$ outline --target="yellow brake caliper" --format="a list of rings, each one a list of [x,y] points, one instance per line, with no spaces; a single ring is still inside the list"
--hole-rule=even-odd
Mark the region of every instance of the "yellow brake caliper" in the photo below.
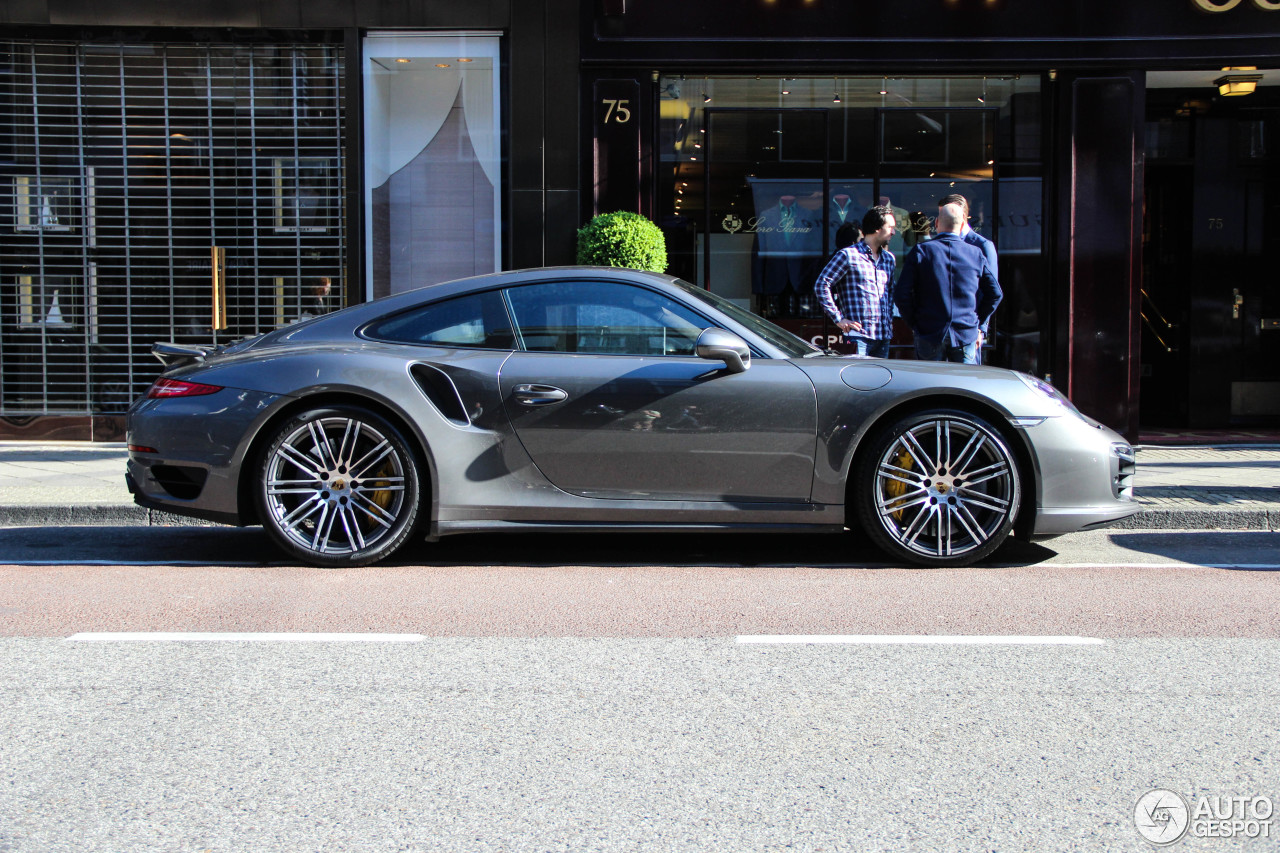
[[[884,488],[887,500],[886,504],[891,505],[903,497],[909,488],[908,484],[896,479],[889,479]],[[896,467],[906,470],[913,470],[914,464],[913,458],[907,451],[905,447],[900,447],[891,463]],[[901,509],[891,514],[896,523],[901,524],[905,509]]]
[[[378,488],[389,485],[389,481],[385,479],[390,477],[394,473],[394,469],[390,462],[386,462],[373,476],[367,483],[369,487],[377,490],[367,494],[368,499],[386,511],[392,500],[393,494],[391,490],[386,488]],[[366,510],[365,514],[372,518],[373,514]]]

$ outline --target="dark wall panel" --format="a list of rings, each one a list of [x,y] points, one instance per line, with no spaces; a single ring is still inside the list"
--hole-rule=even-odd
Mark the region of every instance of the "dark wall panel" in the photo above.
[[[542,187],[544,178],[546,94],[546,42],[547,34],[544,3],[539,2],[516,3],[512,11],[512,29],[520,36],[511,38],[508,105],[510,117],[509,166],[512,193]]]
[[[1130,437],[1137,436],[1138,297],[1140,280],[1142,169],[1137,135],[1142,125],[1144,82],[1139,75],[1083,77],[1060,81],[1065,129],[1070,136],[1063,150],[1070,153],[1061,176],[1058,227],[1059,269],[1065,273],[1065,287],[1060,288],[1058,351],[1061,365],[1054,380],[1082,410]]]
[[[546,195],[545,262],[549,265],[572,264],[576,259],[576,236],[579,212],[579,194],[575,188],[570,190],[549,190]]]
[[[544,265],[545,213],[545,195],[540,188],[522,190],[513,190],[510,194],[511,239],[509,245],[510,267],[515,268],[535,267]]]
[[[546,179],[548,189],[557,190],[576,189],[578,184],[579,143],[578,132],[579,111],[577,82],[579,73],[577,0],[545,0],[550,24],[547,29],[545,72],[547,160]]]
[[[508,104],[510,112],[509,159],[513,267],[573,263],[573,240],[565,238],[578,228],[579,123],[577,93],[578,57],[577,0],[546,0],[542,2],[518,3],[512,7]],[[535,246],[534,234],[542,241]]]
[[[0,23],[8,24],[27,23],[46,24],[49,20],[49,13],[47,0],[0,0]]]
[[[1222,58],[1252,56],[1262,65],[1280,55],[1280,8],[1269,0],[1243,0],[1226,9],[1224,0],[1078,0],[1070,3],[914,0],[874,4],[839,2],[742,2],[738,0],[639,0],[604,4],[597,1],[582,4],[591,28],[583,50],[587,62],[614,65],[636,62],[652,67],[696,53],[701,60],[747,64],[754,70],[803,63],[871,67],[877,73],[896,68],[918,72],[920,60],[984,65],[1054,67],[1140,67],[1174,58],[1211,63]]]
[[[0,0],[0,22],[36,25],[206,27],[288,27],[292,28],[391,27],[506,29],[510,23],[510,0],[479,0],[465,3],[452,0],[270,0],[140,0],[125,2],[98,2],[94,0]],[[529,4],[541,11],[542,3]]]

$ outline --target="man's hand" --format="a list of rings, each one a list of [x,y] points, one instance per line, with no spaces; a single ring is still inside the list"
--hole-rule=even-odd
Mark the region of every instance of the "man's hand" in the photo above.
[[[845,319],[838,322],[837,325],[843,333],[857,332],[859,333],[863,332],[863,326],[858,322]]]

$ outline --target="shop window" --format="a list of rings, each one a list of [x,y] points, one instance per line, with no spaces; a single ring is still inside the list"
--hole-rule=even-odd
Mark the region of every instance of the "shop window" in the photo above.
[[[499,38],[495,35],[411,35],[388,33],[371,35],[364,40],[366,233],[368,289],[372,298],[437,282],[495,271],[500,267],[500,159]]]
[[[1042,252],[1043,194],[1041,80],[1038,75],[919,77],[867,76],[844,77],[690,76],[662,74],[656,84],[658,125],[655,139],[657,173],[671,178],[660,182],[653,215],[666,235],[670,272],[773,321],[815,345],[843,347],[842,337],[817,304],[812,285],[839,242],[842,225],[859,222],[873,203],[892,207],[899,227],[888,248],[900,259],[916,244],[931,237],[937,199],[958,192],[970,201],[970,226],[997,243],[1005,300],[996,319],[990,361],[1037,373],[1046,279]],[[894,355],[912,355],[910,330],[900,323],[894,338]]]
[[[1154,159],[1186,160],[1192,156],[1192,135],[1193,125],[1188,116],[1176,118],[1163,118],[1145,123],[1145,150],[1147,157]]]
[[[306,158],[294,159],[276,158],[273,163],[274,228],[277,233],[326,233],[338,217],[339,184],[335,161],[324,158]]]
[[[1267,122],[1259,120],[1248,120],[1239,122],[1239,131],[1238,135],[1239,147],[1238,156],[1244,160],[1262,160],[1268,158]]]
[[[17,310],[19,327],[27,329],[42,329],[52,332],[63,330],[69,331],[82,325],[82,288],[78,280],[65,276],[52,276],[42,279],[29,275],[17,276]]]
[[[49,176],[34,177],[28,176],[17,176],[14,182],[15,220],[15,230],[31,232],[69,232],[78,226],[79,193],[78,183],[74,178]]]

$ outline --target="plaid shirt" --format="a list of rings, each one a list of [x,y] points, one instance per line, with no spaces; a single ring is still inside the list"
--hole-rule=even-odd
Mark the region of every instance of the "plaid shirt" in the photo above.
[[[873,259],[869,246],[864,242],[860,242],[836,253],[817,277],[814,289],[825,312],[836,322],[847,319],[861,323],[863,332],[850,332],[845,334],[876,340],[887,340],[893,337],[893,277],[896,261],[895,257],[886,247],[881,250],[879,260]],[[843,305],[847,313],[842,313],[839,305]]]

